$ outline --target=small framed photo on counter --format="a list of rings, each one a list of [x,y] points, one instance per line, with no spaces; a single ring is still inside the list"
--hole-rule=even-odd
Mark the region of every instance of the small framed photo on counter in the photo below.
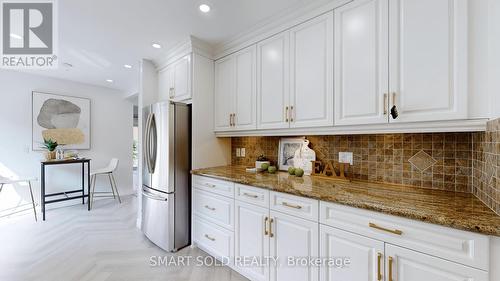
[[[305,137],[301,137],[297,138],[280,138],[278,157],[278,166],[279,170],[286,171],[290,167],[294,167],[294,160],[295,152],[301,148],[304,143]]]

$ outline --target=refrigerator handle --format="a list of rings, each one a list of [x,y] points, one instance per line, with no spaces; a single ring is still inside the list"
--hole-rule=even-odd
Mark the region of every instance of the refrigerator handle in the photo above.
[[[151,173],[149,149],[150,135],[150,129],[151,113],[150,113],[147,118],[145,128],[144,148],[143,150],[144,154],[144,157],[149,174],[150,173]]]
[[[152,114],[150,125],[150,133],[149,131],[150,139],[150,143],[153,146],[149,148],[150,152],[150,158],[151,173],[155,172],[157,153],[157,130],[156,119],[154,114]],[[151,142],[151,137],[153,141]]]

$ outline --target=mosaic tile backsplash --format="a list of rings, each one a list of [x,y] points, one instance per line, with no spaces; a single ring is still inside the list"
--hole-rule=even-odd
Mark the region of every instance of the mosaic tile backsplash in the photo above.
[[[338,161],[338,152],[347,151],[353,152],[354,164],[350,168],[349,175],[354,178],[365,180],[409,185],[426,188],[465,192],[473,192],[472,175],[472,137],[474,133],[431,133],[429,134],[390,134],[368,135],[330,136],[307,136],[311,147],[316,153],[317,159],[321,161]],[[253,166],[256,159],[261,153],[267,156],[272,162],[276,163],[280,137],[234,137],[232,141],[232,165],[238,165]],[[245,147],[245,157],[236,157],[236,148]]]
[[[486,132],[473,133],[472,137],[473,141],[473,193],[482,201],[500,216],[500,118],[492,121],[488,122]]]

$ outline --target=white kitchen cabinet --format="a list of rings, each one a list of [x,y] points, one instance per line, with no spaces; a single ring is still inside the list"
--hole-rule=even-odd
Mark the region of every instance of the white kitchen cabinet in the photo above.
[[[290,45],[289,32],[287,31],[262,41],[257,44],[257,128],[262,129],[268,129],[289,128],[289,93],[290,80],[289,73],[289,59]]]
[[[235,266],[239,268],[239,271],[254,281],[265,281],[269,280],[269,266],[250,266],[244,264],[244,258],[265,258],[269,256],[269,234],[267,229],[267,225],[269,220],[269,208],[260,207],[237,200],[235,206],[235,260],[236,258]],[[240,262],[238,262],[238,258],[240,258]]]
[[[344,257],[349,258],[349,264],[346,264],[345,267],[331,266],[322,266],[320,274],[321,276],[320,281],[338,281],[351,280],[374,281],[383,280],[384,276],[384,242],[359,235],[349,232],[322,225],[320,227],[320,257],[327,259],[332,259]]]
[[[335,125],[383,124],[388,122],[388,58],[389,54],[388,43],[388,26],[389,22],[388,11],[389,0],[362,0],[349,3],[335,10],[335,48],[335,83]]]
[[[191,67],[191,54],[183,57],[177,61],[172,65],[172,73],[173,89],[170,95],[171,100],[176,101],[181,101],[191,99],[192,95],[191,74],[192,65]]]
[[[309,127],[333,126],[333,16],[333,12],[329,12],[299,25],[290,30],[290,101],[289,105],[290,119],[290,128]]]
[[[385,244],[385,253],[387,258],[386,263],[386,280],[391,281],[395,280],[400,281],[483,281],[488,281],[489,277],[487,272],[455,263],[446,260],[389,244]]]
[[[159,85],[158,87],[159,97],[159,101],[169,101],[173,92],[173,76],[172,67],[167,67],[158,72],[158,81]]]
[[[288,264],[288,257],[295,258],[313,259],[319,257],[319,239],[318,230],[319,226],[317,222],[306,220],[275,211],[270,211],[271,222],[269,231],[271,236],[270,239],[270,256],[279,258],[277,267],[271,267],[270,276],[270,281],[315,281],[319,280],[319,267],[296,264]]]
[[[215,64],[215,118],[215,131],[227,131],[232,129],[233,98],[234,92],[234,59],[233,57],[229,56],[216,61]]]
[[[389,27],[390,49],[389,56],[390,106],[396,105],[399,115],[396,119],[390,118],[391,122],[433,121],[455,119],[466,119],[468,98],[467,89],[467,73],[468,69],[467,60],[467,35],[468,31],[467,22],[467,9],[468,1],[464,0],[391,0],[389,6]]]
[[[247,130],[256,129],[256,46],[251,46],[236,53],[215,62],[215,102],[216,122],[215,131],[241,130]]]

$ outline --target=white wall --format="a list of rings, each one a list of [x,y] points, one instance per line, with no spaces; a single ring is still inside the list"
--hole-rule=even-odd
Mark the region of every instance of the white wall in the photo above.
[[[124,99],[122,92],[106,88],[29,74],[2,70],[0,74],[0,176],[32,176],[40,178],[40,160],[44,157],[42,151],[32,151],[31,147],[32,131],[32,110],[31,105],[32,91],[38,91],[57,94],[91,98],[91,150],[80,150],[81,155],[91,158],[91,167],[95,168],[104,167],[113,156],[119,158],[120,164],[115,176],[120,194],[124,195],[133,193],[132,184],[132,128],[133,108],[132,104]],[[48,193],[78,188],[81,184],[81,166],[57,166],[48,168],[46,176]],[[0,211],[15,206],[29,198],[29,191],[23,186],[6,187],[0,196]],[[80,200],[73,200],[59,204],[47,205],[47,208],[71,204],[78,204]],[[35,200],[39,203],[39,182],[35,182]],[[97,183],[98,187],[107,187],[110,183],[102,180]]]

